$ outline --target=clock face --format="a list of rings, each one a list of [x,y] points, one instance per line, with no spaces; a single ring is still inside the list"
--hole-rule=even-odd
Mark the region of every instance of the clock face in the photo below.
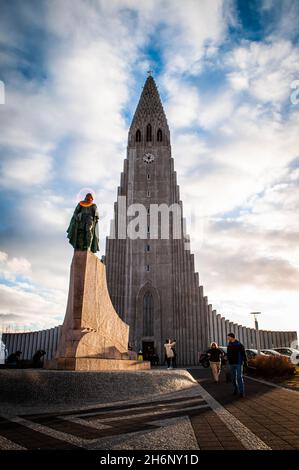
[[[155,159],[154,155],[153,155],[150,153],[146,153],[143,158],[143,161],[148,164],[153,162]]]

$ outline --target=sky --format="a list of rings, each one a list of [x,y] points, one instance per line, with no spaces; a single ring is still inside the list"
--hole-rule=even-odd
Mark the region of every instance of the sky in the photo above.
[[[171,133],[172,152],[186,214],[196,213],[197,227],[186,218],[199,277],[211,304],[225,317],[246,326],[253,326],[252,311],[261,311],[260,328],[276,330],[298,330],[299,282],[299,104],[290,99],[295,80],[299,80],[299,1],[286,0],[70,0],[0,0],[0,79],[5,88],[5,101],[0,107],[0,327],[21,330],[48,328],[61,323],[65,314],[72,248],[67,241],[65,232],[78,198],[86,187],[95,190],[97,206],[105,208],[106,219],[111,217],[126,151],[128,129],[149,68],[153,73],[163,102]],[[105,250],[106,224],[100,222],[101,256]]]

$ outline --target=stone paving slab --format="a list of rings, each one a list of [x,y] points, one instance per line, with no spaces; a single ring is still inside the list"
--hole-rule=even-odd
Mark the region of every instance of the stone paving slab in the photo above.
[[[232,395],[232,384],[215,385],[212,381],[208,370],[194,368],[190,371],[194,379],[190,378],[191,387],[178,390],[160,393],[116,402],[91,404],[82,402],[80,406],[68,407],[60,405],[56,410],[51,407],[24,407],[22,413],[20,405],[14,413],[11,407],[8,412],[0,406],[0,449],[100,449],[104,450],[115,449],[174,450],[178,449],[199,450],[234,450],[241,451],[246,449],[281,450],[299,449],[299,395],[284,390],[246,379],[246,397],[241,399]],[[184,371],[183,375],[187,378],[188,372]]]
[[[232,432],[224,426],[222,421],[218,418],[212,410],[210,410],[205,413],[191,418],[191,423],[200,449],[205,450],[244,450],[245,448]]]
[[[155,423],[159,425],[159,428],[149,432],[144,433],[130,434],[123,435],[109,443],[109,441],[102,441],[102,448],[109,450],[111,449],[116,450],[171,450],[175,448],[182,450],[199,450],[198,443],[192,426],[188,417],[182,417],[176,419],[162,420]]]
[[[213,383],[210,377],[210,370],[194,369],[191,373],[205,389],[209,393],[228,411],[242,423],[267,445],[274,450],[299,449],[299,394],[290,390],[276,387],[272,387],[264,383],[258,381],[254,381],[245,378],[245,387],[246,393],[244,398],[235,397],[232,393],[232,385],[224,382],[219,385]]]
[[[170,395],[166,400],[163,396],[152,401],[143,400],[136,403],[110,405],[106,407],[96,408],[89,408],[65,412],[62,417],[57,413],[46,413],[27,415],[14,418],[10,417],[10,420],[17,420],[17,424],[25,428],[29,425],[29,432],[33,431],[40,434],[38,439],[33,440],[30,448],[34,447],[49,446],[49,437],[65,442],[65,449],[72,445],[87,449],[142,448],[143,444],[148,449],[172,449],[176,448],[189,449],[198,449],[198,445],[187,413],[200,413],[207,406],[196,392],[196,387],[184,392],[184,396],[176,393]],[[0,435],[4,433],[0,423]],[[2,423],[7,422],[3,418]]]
[[[1,436],[14,443],[26,449],[45,450],[74,450],[79,448],[76,446],[54,437],[46,436],[35,430],[31,429],[24,425],[19,423],[8,420],[2,420],[0,427]]]

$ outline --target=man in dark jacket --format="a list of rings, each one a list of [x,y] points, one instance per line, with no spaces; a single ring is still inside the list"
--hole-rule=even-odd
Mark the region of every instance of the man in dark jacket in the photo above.
[[[235,337],[235,333],[229,333],[228,335],[227,358],[231,373],[231,377],[234,388],[234,393],[236,396],[239,391],[240,398],[244,396],[243,366],[243,365],[247,366],[247,359],[245,349],[243,345]]]

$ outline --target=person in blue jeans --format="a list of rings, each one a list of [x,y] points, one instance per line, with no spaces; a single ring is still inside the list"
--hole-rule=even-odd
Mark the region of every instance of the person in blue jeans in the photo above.
[[[240,397],[244,397],[243,365],[247,366],[247,359],[245,349],[243,345],[235,337],[235,333],[229,333],[228,336],[227,354],[227,358],[230,369],[232,382],[234,387],[234,395],[239,394]]]

